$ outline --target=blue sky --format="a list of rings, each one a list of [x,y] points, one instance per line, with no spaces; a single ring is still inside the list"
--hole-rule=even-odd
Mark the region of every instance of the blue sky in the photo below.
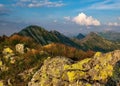
[[[65,34],[72,34],[83,33],[87,33],[91,31],[109,31],[107,30],[115,31],[119,31],[120,33],[120,0],[0,0],[0,35],[7,34],[5,35],[9,35],[15,32],[17,32],[29,25],[38,25],[43,27],[47,29],[48,30],[57,30]]]

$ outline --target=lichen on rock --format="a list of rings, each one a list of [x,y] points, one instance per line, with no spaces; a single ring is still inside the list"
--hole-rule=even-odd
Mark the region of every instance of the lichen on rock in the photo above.
[[[61,77],[64,71],[64,65],[67,64],[71,64],[70,59],[65,58],[61,57],[57,57],[55,58],[49,58],[45,60],[43,65],[39,71],[35,73],[30,83],[29,82],[29,86],[35,86],[33,85],[38,86],[46,86],[54,83],[53,82],[55,83],[53,84],[57,83],[55,84],[62,84]],[[37,84],[37,85],[34,84],[38,83]],[[57,86],[59,85],[55,85]]]
[[[96,53],[93,58],[87,58],[83,60],[76,62],[73,61],[69,59],[64,57],[60,57],[50,58],[46,60],[41,68],[41,69],[36,72],[31,80],[28,85],[29,86],[113,86],[113,85],[108,84],[109,80],[112,80],[116,84],[115,86],[120,86],[118,85],[120,82],[120,75],[119,77],[120,71],[120,63],[116,63],[119,61],[120,61],[120,50],[118,50],[111,52],[107,53],[103,53],[105,54],[98,52]]]
[[[4,49],[2,53],[5,55],[8,54],[12,54],[13,52],[13,50],[11,48],[7,47],[5,48]]]
[[[4,86],[3,81],[0,81],[0,86]]]

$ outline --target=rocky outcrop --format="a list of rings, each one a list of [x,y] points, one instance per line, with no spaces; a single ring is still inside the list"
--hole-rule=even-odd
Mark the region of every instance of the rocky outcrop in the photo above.
[[[59,86],[65,83],[66,82],[68,81],[62,81],[62,77],[61,77],[64,72],[64,66],[68,64],[71,64],[71,60],[66,58],[61,57],[51,58],[50,57],[46,60],[45,60],[44,64],[39,71],[36,72],[33,77],[31,81],[30,83],[29,81],[29,86],[48,86],[53,84],[53,82],[55,86]]]
[[[120,50],[117,50],[112,52],[104,54],[99,52],[96,53],[93,58],[88,58],[78,62],[75,62],[69,59],[63,57],[49,58],[46,60],[41,68],[41,69],[36,72],[31,80],[28,84],[28,86],[119,86],[120,84],[120,70],[119,72],[120,66]]]

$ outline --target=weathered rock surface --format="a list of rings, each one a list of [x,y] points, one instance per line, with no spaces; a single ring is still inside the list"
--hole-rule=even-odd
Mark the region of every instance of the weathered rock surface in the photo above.
[[[53,85],[53,82],[55,86],[59,86],[65,83],[62,81],[62,77],[61,77],[64,72],[64,66],[68,64],[72,64],[71,63],[70,59],[65,58],[61,57],[57,57],[55,58],[51,58],[53,59],[49,58],[44,62],[44,64],[39,71],[35,73],[30,83],[29,82],[29,86],[44,86]]]
[[[62,57],[50,58],[46,60],[41,68],[41,69],[36,72],[31,80],[28,84],[28,86],[120,86],[120,50],[117,50],[112,52],[104,54],[103,54],[99,52],[96,53],[93,58],[88,58],[83,60],[79,62],[74,62],[69,59]]]
[[[15,47],[17,52],[23,54],[25,50],[24,49],[24,44],[17,44]]]

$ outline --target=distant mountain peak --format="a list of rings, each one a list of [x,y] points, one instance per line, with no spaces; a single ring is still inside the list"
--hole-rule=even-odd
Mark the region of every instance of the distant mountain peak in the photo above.
[[[31,25],[27,27],[20,31],[18,34],[24,36],[30,37],[36,41],[38,43],[42,45],[46,45],[52,43],[60,43],[70,46],[81,49],[86,50],[102,51],[105,52],[105,51],[109,51],[117,49],[119,49],[120,47],[118,44],[112,42],[107,40],[99,35],[99,34],[94,32],[90,32],[86,37],[83,36],[85,35],[80,34],[77,36],[81,36],[84,37],[84,38],[80,40],[79,39],[75,40],[73,40],[63,34],[62,34],[59,32],[55,30],[51,31],[48,31],[41,27],[35,25]]]
[[[34,25],[30,25],[25,28],[42,28],[40,26]]]
[[[85,36],[81,33],[79,33],[75,38],[79,39],[80,40],[84,38]]]
[[[50,32],[39,26],[33,25],[31,25],[22,30],[17,34],[19,34],[23,36],[27,36],[32,38],[38,43],[42,45],[44,45],[52,43],[60,43],[74,47],[78,48],[80,46],[75,43],[69,38],[59,32],[55,30],[51,31]]]
[[[102,37],[97,33],[93,32],[90,32],[86,37],[81,40],[76,40],[76,43],[81,44],[79,45],[83,46],[83,49],[86,50],[90,49],[91,50],[104,52],[111,51],[117,49],[119,49],[120,47],[120,45],[119,45],[108,40]]]
[[[22,30],[34,30],[32,29],[41,30],[45,30],[43,27],[35,25],[32,25],[28,26]]]
[[[119,42],[120,44],[120,32],[111,31],[107,31],[105,32],[99,32],[98,34],[103,37],[109,40]]]

